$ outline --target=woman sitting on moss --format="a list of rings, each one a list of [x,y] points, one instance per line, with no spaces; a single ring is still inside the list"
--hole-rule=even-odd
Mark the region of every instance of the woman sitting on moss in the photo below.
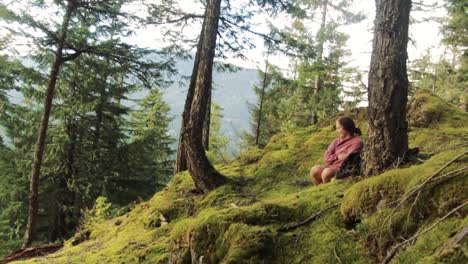
[[[342,117],[336,120],[336,132],[340,135],[330,145],[324,155],[324,159],[327,165],[317,165],[311,168],[310,176],[314,184],[317,185],[328,182],[334,177],[347,157],[353,153],[361,153],[363,147],[363,143],[359,137],[361,134],[360,128],[356,128],[354,121],[348,117]]]

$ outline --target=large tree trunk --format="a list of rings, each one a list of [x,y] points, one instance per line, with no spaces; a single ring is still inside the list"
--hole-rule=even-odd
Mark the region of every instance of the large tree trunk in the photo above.
[[[49,119],[51,111],[54,92],[60,69],[60,68],[64,61],[62,57],[65,40],[68,27],[71,16],[75,8],[73,3],[69,2],[66,12],[63,18],[57,47],[55,53],[55,58],[51,67],[44,105],[44,112],[42,118],[36,145],[32,169],[30,185],[30,192],[28,212],[28,220],[23,240],[22,249],[26,248],[30,246],[34,238],[34,234],[37,221],[38,207],[39,203],[38,198],[38,190],[40,171],[42,163],[46,137],[47,133]]]
[[[183,130],[187,125],[191,109],[191,105],[194,94],[195,86],[197,79],[197,73],[199,70],[200,55],[201,53],[203,38],[203,34],[200,34],[199,41],[197,45],[197,49],[194,61],[194,66],[192,72],[191,79],[184,107],[179,138],[178,148],[177,153],[174,170],[174,174],[184,171],[188,169],[187,164],[187,156],[183,142]],[[202,29],[205,27],[206,21],[204,21],[203,24]]]
[[[201,191],[205,193],[225,183],[226,178],[217,171],[210,163],[205,154],[202,139],[202,135],[204,120],[206,116],[207,105],[212,83],[213,60],[215,55],[216,41],[220,11],[221,0],[208,0],[205,13],[205,17],[198,47],[200,49],[198,65],[193,66],[198,68],[195,74],[195,80],[193,92],[193,97],[189,102],[190,96],[190,88],[186,103],[190,103],[190,108],[188,113],[184,112],[184,117],[188,117],[182,129],[182,142],[185,149],[187,165],[196,187]]]
[[[368,116],[369,127],[365,150],[364,174],[369,175],[377,174],[401,162],[408,148],[408,138],[407,131],[406,110],[408,91],[408,82],[406,62],[407,58],[407,51],[409,16],[412,1],[404,0],[376,0],[376,6],[377,10],[374,24],[375,28],[369,78],[368,93],[369,97]]]

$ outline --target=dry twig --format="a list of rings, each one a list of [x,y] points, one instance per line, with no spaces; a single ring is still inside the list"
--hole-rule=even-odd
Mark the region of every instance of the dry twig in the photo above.
[[[388,253],[384,260],[383,260],[382,264],[386,264],[390,262],[396,254],[400,248],[406,244],[414,241],[420,236],[430,231],[431,230],[452,214],[459,210],[465,206],[468,205],[468,201],[467,201],[455,208],[429,227],[419,232],[418,232],[410,238],[403,241],[394,246]]]
[[[386,224],[391,217],[400,206],[415,194],[418,192],[420,192],[422,188],[426,186],[429,182],[433,181],[442,171],[454,162],[465,155],[468,154],[468,150],[446,163],[436,172],[420,184],[412,188],[400,201],[393,209],[385,221],[384,224]]]
[[[278,229],[279,232],[284,232],[292,230],[296,228],[304,225],[314,221],[321,217],[321,214],[328,210],[336,207],[340,205],[342,203],[336,203],[327,207],[316,212],[304,220],[300,222],[289,226],[283,227]]]

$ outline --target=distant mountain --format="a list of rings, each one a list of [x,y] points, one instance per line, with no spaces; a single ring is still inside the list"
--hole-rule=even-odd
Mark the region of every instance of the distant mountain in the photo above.
[[[216,71],[212,74],[214,79],[213,101],[223,108],[222,114],[224,115],[221,125],[221,133],[231,139],[231,148],[237,151],[240,139],[239,136],[242,130],[249,129],[250,119],[250,114],[248,110],[248,103],[255,103],[256,97],[252,87],[258,83],[258,78],[257,71],[253,69],[241,69],[233,73]],[[177,139],[181,124],[181,117],[187,93],[189,80],[184,80],[182,85],[179,81],[184,79],[183,76],[190,76],[193,65],[193,61],[181,61],[176,64],[179,74],[173,78],[174,82],[170,87],[162,90],[163,94],[163,99],[170,105],[171,109],[170,113],[174,118],[170,125],[170,133]],[[146,92],[140,92],[131,97],[141,98],[145,96]]]
[[[224,115],[221,126],[221,133],[231,139],[231,148],[237,151],[239,144],[239,136],[242,130],[249,129],[249,123],[250,115],[248,109],[248,102],[253,103],[257,101],[252,86],[258,82],[257,70],[242,68],[234,73],[214,71],[213,76],[214,80],[213,101],[223,108],[222,114]],[[179,73],[173,77],[174,83],[169,87],[162,90],[163,94],[163,99],[169,104],[171,109],[170,113],[174,118],[170,125],[170,133],[177,139],[179,133],[181,122],[181,118],[188,88],[189,81],[186,77],[191,75],[193,64],[193,60],[176,62],[176,67]],[[143,98],[147,93],[147,91],[141,91],[129,96],[130,98],[135,99]],[[15,103],[21,102],[21,94],[14,91],[10,95]],[[22,63],[28,66],[33,66],[34,62],[25,58],[21,58]],[[132,101],[128,101],[123,104],[133,105]],[[0,136],[3,134],[0,129]]]

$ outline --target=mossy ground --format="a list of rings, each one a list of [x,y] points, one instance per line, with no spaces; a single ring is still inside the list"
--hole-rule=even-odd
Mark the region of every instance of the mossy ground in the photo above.
[[[92,232],[89,239],[75,246],[71,245],[72,239],[66,242],[64,249],[54,254],[29,260],[23,263],[187,263],[194,261],[201,263],[372,263],[379,261],[388,249],[395,243],[434,223],[452,209],[467,200],[467,175],[463,175],[429,186],[422,192],[418,204],[405,203],[392,214],[392,206],[407,192],[430,176],[447,162],[466,150],[468,114],[450,106],[428,93],[423,92],[417,95],[410,112],[417,120],[410,118],[410,144],[421,148],[420,158],[426,162],[416,161],[412,166],[391,170],[380,175],[359,181],[355,179],[333,182],[319,186],[304,185],[304,181],[309,181],[308,172],[311,166],[322,161],[322,154],[329,143],[336,137],[331,122],[285,134],[274,136],[264,150],[252,149],[242,154],[233,164],[217,167],[221,172],[233,180],[231,184],[223,186],[204,196],[197,194],[190,176],[187,172],[176,175],[171,184],[148,201],[139,204],[127,214],[105,222],[87,222],[82,229]],[[435,228],[418,238],[415,243],[401,250],[394,259],[394,263],[463,263],[467,258],[467,244],[448,249],[440,250],[444,243],[468,222],[465,208],[445,220]],[[342,205],[326,212],[320,219],[288,232],[279,232],[279,228],[302,220],[318,210],[338,202]],[[468,164],[468,158],[465,156],[445,169],[444,173],[458,169]],[[362,111],[353,113],[364,132],[366,128]],[[425,112],[443,111],[435,119],[424,118]]]

